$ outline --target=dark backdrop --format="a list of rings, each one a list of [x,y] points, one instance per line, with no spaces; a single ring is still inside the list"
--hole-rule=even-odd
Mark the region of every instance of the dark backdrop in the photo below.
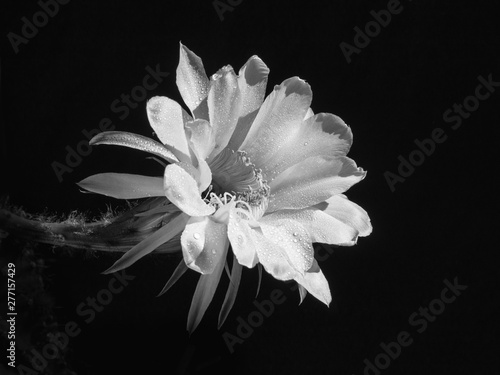
[[[499,83],[475,91],[482,79],[500,82],[499,35],[493,7],[476,2],[402,0],[386,26],[375,26],[373,13],[388,9],[388,1],[276,2],[242,0],[200,1],[113,1],[87,2],[72,0],[51,16],[38,15],[39,31],[23,31],[24,17],[29,21],[43,8],[34,1],[4,1],[2,15],[1,105],[2,109],[2,192],[10,197],[10,202],[32,213],[46,212],[61,215],[77,210],[96,216],[108,206],[119,207],[124,202],[81,193],[74,183],[94,173],[109,171],[152,174],[161,170],[140,152],[110,147],[95,148],[58,179],[53,162],[64,163],[69,148],[74,150],[103,119],[109,118],[116,129],[151,136],[143,100],[126,116],[111,107],[113,102],[142,84],[148,66],[170,74],[146,96],[163,95],[181,101],[174,81],[180,40],[202,58],[208,75],[229,63],[238,70],[252,54],[260,56],[270,68],[268,91],[288,77],[300,76],[313,86],[313,111],[337,113],[353,128],[354,143],[349,155],[369,174],[346,194],[369,212],[375,231],[352,248],[337,248],[320,264],[331,286],[334,301],[329,309],[310,296],[298,307],[298,293],[265,274],[259,296],[255,299],[257,273],[245,270],[240,295],[225,325],[218,331],[215,323],[223,294],[219,292],[197,331],[190,338],[184,327],[197,277],[192,271],[162,298],[155,298],[180,258],[149,256],[126,271],[136,278],[88,325],[76,311],[79,304],[106,287],[111,277],[99,274],[115,260],[109,256],[90,256],[38,246],[29,255],[32,262],[43,258],[41,304],[53,328],[40,328],[40,319],[18,321],[18,330],[36,331],[17,347],[44,349],[46,331],[62,331],[67,321],[75,321],[83,331],[69,342],[61,358],[51,361],[46,373],[57,373],[64,366],[78,374],[178,373],[195,374],[210,371],[250,374],[376,374],[376,369],[366,370],[367,363],[377,363],[383,374],[477,374],[497,371],[495,344],[493,275],[497,266],[490,258],[499,246],[493,243],[498,220],[493,189],[496,148],[498,117]],[[236,335],[240,322],[256,310],[254,302],[267,300],[274,289],[282,290],[284,301],[230,352],[223,338],[225,332]],[[407,331],[411,343],[387,364],[380,352]],[[446,139],[420,160],[417,143],[440,131]],[[446,280],[467,286],[453,302],[439,303]],[[419,165],[398,178],[398,166],[411,155]],[[24,247],[10,238],[2,250],[19,263],[13,252]],[[430,305],[433,309],[427,319],[413,314]],[[367,27],[372,35],[367,41],[355,34]],[[460,124],[453,105],[463,104]],[[387,176],[400,179],[391,189]],[[18,349],[18,361],[26,360]],[[340,48],[353,48],[350,54]]]

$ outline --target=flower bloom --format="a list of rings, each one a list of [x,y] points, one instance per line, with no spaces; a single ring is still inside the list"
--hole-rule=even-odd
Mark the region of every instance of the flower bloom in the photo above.
[[[229,247],[233,255],[229,285],[219,318],[219,326],[223,323],[235,300],[243,266],[251,268],[259,264],[277,280],[295,280],[299,285],[301,301],[308,292],[327,305],[332,301],[329,286],[314,257],[313,242],[348,246],[355,245],[358,237],[370,234],[372,229],[367,212],[341,194],[367,174],[346,156],[352,143],[352,131],[339,117],[328,113],[314,114],[311,109],[312,93],[310,86],[298,77],[289,78],[279,85],[265,98],[265,93],[269,70],[258,56],[251,57],[236,75],[231,66],[225,66],[208,79],[200,57],[181,44],[179,64],[177,70],[177,86],[190,113],[186,112],[177,102],[165,97],[154,97],[147,102],[148,120],[160,141],[125,132],[104,132],[93,138],[90,144],[109,144],[125,146],[149,152],[167,162],[163,178],[123,174],[105,173],[92,176],[80,182],[80,186],[90,191],[124,199],[165,196],[169,203],[157,208],[155,212],[164,212],[166,224],[123,255],[107,272],[115,272],[130,265],[162,244],[179,236],[183,259],[164,288],[163,293],[189,268],[201,273],[193,298],[188,318],[188,331],[195,329],[211,301],[226,263]]]

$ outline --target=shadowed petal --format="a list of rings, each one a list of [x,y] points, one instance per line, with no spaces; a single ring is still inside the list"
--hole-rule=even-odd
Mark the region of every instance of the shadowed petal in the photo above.
[[[206,216],[211,214],[216,210],[211,206],[207,205],[201,198],[198,183],[196,179],[198,172],[195,167],[190,164],[179,162],[179,163],[168,165],[165,170],[164,181],[164,189],[166,197],[182,211],[191,216]]]
[[[91,145],[103,145],[101,144],[123,146],[151,153],[164,159],[171,163],[174,163],[179,161],[175,155],[162,144],[152,139],[139,135],[131,133],[118,131],[101,132],[93,137],[89,143]]]
[[[191,117],[182,109],[178,103],[166,97],[157,96],[150,99],[147,103],[147,115],[151,126],[160,140],[175,154],[180,161],[186,162],[190,162],[190,155],[187,138],[184,129],[184,123],[191,121]]]
[[[120,199],[136,199],[157,196],[164,196],[163,181],[162,177],[153,177],[131,174],[109,173],[101,173],[86,178],[76,184],[80,187],[92,192]]]
[[[289,168],[283,172],[269,184],[271,191],[268,212],[272,212],[281,209],[297,209],[309,207],[324,201],[336,194],[340,194],[365,177],[366,172],[356,166],[354,161],[346,157],[328,157],[320,156],[309,158]]]
[[[219,282],[225,262],[218,262],[213,272],[210,274],[200,276],[195,292],[193,296],[188,316],[187,329],[189,333],[192,333],[197,327],[210,303],[212,300]],[[221,258],[225,259],[227,254],[228,242],[226,241]]]
[[[128,251],[108,269],[102,273],[107,274],[116,272],[130,266],[131,265],[141,258],[155,250],[159,246],[168,241],[183,230],[189,218],[189,216],[183,213],[181,213],[168,223],[159,229]]]
[[[218,325],[218,330],[222,326],[226,319],[235,301],[239,286],[241,278],[242,272],[242,267],[240,263],[235,259],[233,259],[232,269],[230,276],[229,285],[226,293],[225,298],[220,311]]]
[[[185,103],[191,111],[194,118],[201,118],[209,121],[207,103],[206,98],[208,94],[209,86],[209,81],[204,68],[201,58],[195,54],[186,47],[180,43],[180,57],[179,64],[176,71],[176,82],[180,93]]]
[[[180,278],[187,270],[188,268],[184,260],[181,260],[171,276],[163,288],[157,296],[158,297],[167,292]]]

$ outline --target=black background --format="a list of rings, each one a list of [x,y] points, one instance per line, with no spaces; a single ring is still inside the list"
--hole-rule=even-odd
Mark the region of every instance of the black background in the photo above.
[[[382,374],[479,374],[498,371],[495,320],[493,278],[497,266],[490,258],[499,248],[492,240],[498,231],[493,191],[500,92],[494,92],[455,130],[442,118],[445,111],[474,93],[480,75],[500,82],[499,35],[493,7],[475,2],[447,1],[401,1],[403,9],[348,63],[339,45],[344,42],[354,45],[355,26],[362,28],[373,18],[369,11],[386,9],[387,1],[279,2],[243,0],[219,17],[212,1],[117,1],[85,2],[74,0],[60,7],[59,12],[16,54],[6,34],[21,34],[22,17],[32,18],[41,8],[35,1],[3,1],[1,81],[2,109],[2,193],[27,211],[66,214],[75,209],[93,215],[124,202],[81,193],[74,182],[99,172],[162,173],[160,169],[142,153],[123,148],[97,147],[59,182],[51,166],[54,161],[64,162],[67,146],[74,148],[84,139],[82,131],[97,128],[102,118],[110,118],[117,129],[152,136],[142,101],[123,121],[109,108],[112,102],[142,83],[146,67],[160,65],[161,71],[171,73],[147,96],[162,95],[181,101],[175,82],[180,41],[202,58],[209,76],[228,63],[237,70],[254,54],[262,58],[271,70],[267,92],[288,77],[298,76],[310,82],[313,92],[312,110],[339,114],[352,128],[355,140],[349,156],[368,172],[366,179],[348,191],[347,196],[368,211],[375,231],[352,248],[336,248],[331,256],[320,264],[330,284],[334,300],[329,309],[309,295],[300,307],[297,291],[265,274],[257,301],[266,299],[274,289],[281,289],[287,299],[230,354],[221,334],[225,332],[236,334],[238,315],[245,319],[255,308],[256,270],[246,270],[238,299],[225,325],[217,331],[217,313],[224,294],[221,288],[199,328],[190,337],[184,328],[197,277],[192,271],[161,299],[156,297],[180,258],[151,256],[130,267],[128,273],[137,277],[88,325],[76,312],[77,305],[106,286],[111,277],[99,274],[115,260],[109,256],[95,257],[42,248],[39,254],[52,260],[44,272],[59,326],[74,319],[82,328],[82,334],[71,340],[66,355],[68,367],[78,374],[193,374],[205,372],[256,374],[363,374],[366,359],[373,361],[382,350],[379,344],[394,341],[401,331],[409,331],[413,340]],[[416,147],[413,140],[428,138],[436,127],[444,130],[448,138],[391,193],[384,172],[397,173],[400,155],[406,158]],[[446,279],[469,287],[420,334],[409,322],[409,316],[440,296]]]

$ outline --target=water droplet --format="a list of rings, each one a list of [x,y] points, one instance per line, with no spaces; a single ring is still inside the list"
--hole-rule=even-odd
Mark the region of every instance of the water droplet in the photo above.
[[[299,233],[295,232],[294,231],[293,236],[298,236],[298,234]]]
[[[304,142],[304,146],[307,146],[308,144],[308,142]]]
[[[244,241],[243,236],[241,235],[242,234],[238,235],[238,241],[241,245]]]
[[[211,253],[215,255],[216,254],[216,250],[214,249],[212,249]]]
[[[200,234],[198,233],[194,233],[193,236],[195,239],[199,239],[200,238]]]
[[[293,242],[296,243],[299,241],[297,239],[293,239]]]

